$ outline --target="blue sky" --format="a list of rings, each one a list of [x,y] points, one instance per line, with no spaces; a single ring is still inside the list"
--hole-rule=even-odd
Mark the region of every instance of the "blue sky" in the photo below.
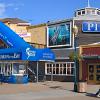
[[[56,20],[60,20],[64,19],[71,18],[74,16],[74,11],[78,9],[83,8],[87,6],[87,0],[0,0],[0,18],[13,17],[13,18],[17,17],[25,20],[28,21],[33,24],[37,24],[44,23],[48,21]],[[100,0],[90,0],[90,4],[92,8],[93,7],[100,8]]]

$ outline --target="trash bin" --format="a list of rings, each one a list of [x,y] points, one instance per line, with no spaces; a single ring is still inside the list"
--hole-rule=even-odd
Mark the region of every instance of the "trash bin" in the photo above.
[[[87,88],[87,82],[86,82],[80,81],[82,82],[78,82],[78,92],[81,93],[85,93]]]

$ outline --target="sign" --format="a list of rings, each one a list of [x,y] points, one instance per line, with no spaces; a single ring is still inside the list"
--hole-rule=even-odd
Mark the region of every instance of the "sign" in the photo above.
[[[50,47],[64,46],[70,46],[71,44],[71,27],[70,23],[61,23],[63,24],[58,24],[49,26],[48,28],[47,41],[47,46]]]
[[[0,54],[0,60],[20,60],[21,58],[21,53],[12,53],[6,54],[7,53],[3,54]]]
[[[32,35],[29,33],[18,33],[19,36],[24,38],[25,37],[30,37]]]
[[[85,32],[100,32],[100,22],[83,22],[82,25],[82,31]]]
[[[31,48],[26,48],[26,53],[28,57],[27,58],[27,59],[32,56],[35,57],[36,53],[36,51],[34,50],[29,49]]]
[[[52,59],[53,58],[53,54],[51,53],[43,53],[43,59],[46,59],[44,58],[48,59]]]
[[[92,47],[82,47],[82,53],[81,54],[83,58],[92,58],[90,57],[95,58],[99,58],[100,56],[100,46],[94,46]]]

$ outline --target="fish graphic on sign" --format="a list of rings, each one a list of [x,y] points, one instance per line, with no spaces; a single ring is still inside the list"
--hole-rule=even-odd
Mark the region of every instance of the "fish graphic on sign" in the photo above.
[[[28,55],[27,59],[32,56],[35,56],[36,52],[37,51],[33,51],[29,49],[31,48],[27,48],[26,51],[27,55]]]

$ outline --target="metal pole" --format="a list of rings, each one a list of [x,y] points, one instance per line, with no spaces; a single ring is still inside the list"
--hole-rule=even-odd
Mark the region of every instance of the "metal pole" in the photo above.
[[[37,79],[36,77],[37,80],[36,80],[38,84],[38,61],[37,62]]]
[[[52,65],[51,69],[52,67],[51,72],[51,81],[53,81],[53,63]]]
[[[53,81],[53,65],[52,63],[52,68],[51,77],[51,81]]]
[[[74,60],[75,64],[74,67],[75,65],[74,76],[74,91],[77,92],[77,51],[76,47],[77,43],[77,37],[75,35],[74,38],[75,36],[74,41],[74,53],[75,57]]]
[[[88,0],[88,7],[90,7],[90,0]]]

